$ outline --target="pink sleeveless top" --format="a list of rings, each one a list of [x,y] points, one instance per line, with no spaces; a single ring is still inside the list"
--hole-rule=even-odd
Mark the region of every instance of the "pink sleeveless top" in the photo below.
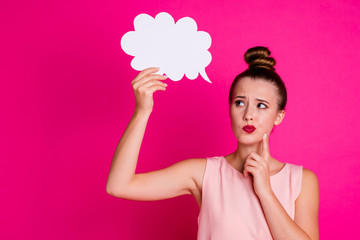
[[[221,239],[232,240],[237,240],[241,239],[250,240],[263,240],[272,239],[271,233],[266,221],[261,205],[253,189],[252,177],[246,177],[240,172],[230,165],[223,156],[219,157],[208,157],[203,179],[202,192],[202,201],[200,211],[198,218],[198,229],[197,240],[217,240]],[[286,163],[282,169],[274,175],[270,176],[270,180],[273,191],[291,218],[294,219],[295,207],[295,201],[300,192],[302,179],[302,166]]]

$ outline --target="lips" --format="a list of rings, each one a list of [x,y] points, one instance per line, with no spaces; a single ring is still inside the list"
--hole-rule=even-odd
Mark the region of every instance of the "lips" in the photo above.
[[[252,125],[247,125],[242,128],[242,129],[247,132],[250,133],[251,133],[257,129]]]

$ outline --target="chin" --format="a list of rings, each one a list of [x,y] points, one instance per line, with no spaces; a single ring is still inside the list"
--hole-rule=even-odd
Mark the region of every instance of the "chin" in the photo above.
[[[238,141],[238,143],[240,143],[242,145],[247,146],[251,146],[256,145],[259,143],[257,142],[242,142]]]
[[[259,143],[260,141],[256,139],[245,139],[243,138],[239,139],[240,138],[236,139],[239,141],[237,142],[243,145],[255,145]]]
[[[254,145],[259,143],[260,141],[261,143],[262,138],[255,135],[250,134],[248,135],[243,135],[239,136],[238,134],[237,138],[237,141],[242,144],[245,145]]]

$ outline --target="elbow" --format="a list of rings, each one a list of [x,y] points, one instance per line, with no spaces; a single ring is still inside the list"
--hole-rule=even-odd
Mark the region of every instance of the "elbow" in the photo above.
[[[120,195],[115,192],[117,191],[113,191],[115,190],[108,185],[106,185],[106,193],[112,196],[118,197]]]
[[[106,193],[110,195],[115,197],[122,198],[123,196],[124,195],[120,192],[122,191],[116,190],[107,185],[106,188]]]
[[[121,194],[118,194],[118,193],[111,190],[106,189],[106,193],[112,196],[116,197],[121,198]]]
[[[107,194],[112,195],[112,191],[108,185],[106,185],[106,192]]]
[[[128,191],[130,188],[130,184],[128,183],[124,184],[122,181],[120,185],[119,182],[119,181],[115,184],[108,181],[106,185],[106,193],[112,196],[120,198],[126,198],[126,194],[127,196],[129,192]]]

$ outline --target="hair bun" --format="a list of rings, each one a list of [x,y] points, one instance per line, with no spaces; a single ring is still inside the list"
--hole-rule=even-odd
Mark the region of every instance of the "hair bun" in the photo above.
[[[257,46],[252,48],[248,49],[244,55],[244,58],[245,62],[249,65],[249,69],[260,67],[275,71],[274,65],[275,67],[276,63],[275,58],[269,57],[271,52],[270,52],[268,48],[260,46]]]

